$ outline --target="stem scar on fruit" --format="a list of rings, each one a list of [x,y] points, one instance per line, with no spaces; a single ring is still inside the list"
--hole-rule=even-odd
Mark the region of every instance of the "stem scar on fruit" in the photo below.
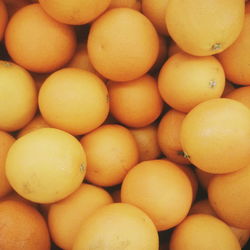
[[[187,159],[190,159],[190,156],[186,153],[183,151],[178,151],[178,155],[180,155]]]
[[[83,174],[85,170],[85,164],[83,163],[82,162],[80,166],[80,170]]]
[[[212,45],[211,48],[212,51],[220,50],[222,47],[221,43],[216,43]]]
[[[216,86],[217,82],[216,84],[216,81],[212,80],[209,81],[209,86],[212,88]]]

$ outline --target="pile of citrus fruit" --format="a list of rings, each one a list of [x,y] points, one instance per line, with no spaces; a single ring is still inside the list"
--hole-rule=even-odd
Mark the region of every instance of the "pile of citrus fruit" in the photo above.
[[[84,250],[237,250],[250,248],[250,52],[250,2],[241,0],[37,0],[0,0],[0,250],[47,250],[51,249]]]

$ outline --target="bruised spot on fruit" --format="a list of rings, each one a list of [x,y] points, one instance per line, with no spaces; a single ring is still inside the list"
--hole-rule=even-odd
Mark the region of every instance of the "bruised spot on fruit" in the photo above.
[[[221,43],[216,43],[212,45],[211,48],[212,51],[216,51],[221,49],[222,48]]]
[[[210,80],[209,83],[210,88],[214,88],[216,85],[217,84],[216,81],[212,80]]]

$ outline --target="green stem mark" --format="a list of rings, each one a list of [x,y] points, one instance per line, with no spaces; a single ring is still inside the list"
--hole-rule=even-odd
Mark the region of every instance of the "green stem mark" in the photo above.
[[[212,88],[214,88],[216,85],[217,84],[216,81],[212,80],[209,81],[209,86]]]
[[[221,43],[216,43],[212,45],[211,50],[213,51],[220,50],[222,46],[221,47]]]
[[[85,169],[86,168],[84,163],[83,162],[80,166],[80,172],[83,173],[84,173]]]
[[[189,159],[190,159],[190,156],[186,153],[183,151],[178,151],[177,154],[184,157],[184,158]]]

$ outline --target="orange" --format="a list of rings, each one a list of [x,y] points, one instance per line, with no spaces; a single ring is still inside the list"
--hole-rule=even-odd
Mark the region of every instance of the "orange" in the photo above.
[[[206,199],[196,202],[191,208],[189,214],[195,214],[199,213],[208,214],[215,216],[217,216],[215,212],[212,208],[208,200]],[[238,239],[242,248],[248,241],[250,234],[250,230],[237,228],[230,226],[231,229],[235,235]]]
[[[182,112],[188,112],[198,104],[207,100],[220,97],[222,95],[225,85],[225,76],[223,68],[217,59],[214,56],[200,57],[189,55],[183,52],[184,53],[178,53],[170,57],[163,66],[160,71],[158,79],[159,91],[164,101],[173,108]]]
[[[18,64],[31,71],[42,73],[54,71],[62,67],[70,60],[74,53],[76,46],[76,37],[73,28],[67,25],[57,22],[43,11],[39,4],[31,4],[22,8],[13,15],[7,26],[5,36],[5,44],[9,54],[14,61]]]
[[[159,157],[161,153],[158,143],[157,136],[157,126],[152,124],[145,127],[140,128],[136,128],[130,129],[130,131],[133,135],[136,141],[138,147],[139,153],[139,162],[142,161],[147,160],[151,160],[155,159]]]
[[[231,230],[227,224],[215,217],[211,215],[203,214],[195,214],[186,217],[180,224],[176,227],[171,236],[170,243],[170,250],[188,250],[201,249],[212,250],[216,249],[235,250],[240,250],[241,248],[238,240]]]
[[[51,74],[44,82],[40,90],[38,100],[41,113],[45,121],[51,126],[68,132],[75,135],[78,135],[86,133],[100,126],[105,120],[109,111],[109,100],[106,86],[101,79],[91,72],[75,68],[64,68]]]
[[[143,127],[147,126],[153,122],[158,118],[161,113],[163,107],[163,103],[157,87],[157,83],[155,79],[150,75],[146,74],[138,79],[122,83],[110,81],[107,84],[109,94],[110,102],[110,111],[114,118],[123,124],[130,127]]]
[[[70,61],[67,65],[67,67],[71,67],[83,69],[91,72],[95,74],[103,80],[105,80],[103,76],[96,71],[89,59],[88,53],[87,51],[87,47],[86,43],[79,43],[78,45],[75,53]]]
[[[149,19],[154,25],[156,29],[160,34],[164,35],[168,35],[168,33],[165,20],[165,16],[168,0],[153,0],[155,1],[149,0],[142,0],[142,12],[145,16],[149,18]]]
[[[92,21],[104,12],[110,4],[111,0],[73,0],[69,1],[65,0],[52,0],[48,1],[44,0],[38,0],[42,7],[48,14],[59,22],[74,25],[86,24]]]
[[[198,179],[199,183],[201,186],[202,187],[203,187],[206,191],[211,180],[215,174],[210,173],[200,170],[202,169],[196,168],[195,169],[195,173]]]
[[[66,197],[77,189],[82,182],[86,172],[86,159],[84,151],[81,145],[77,139],[71,135],[63,131],[52,128],[41,128],[25,135],[16,140],[8,151],[6,162],[6,175],[9,182],[15,191],[26,199],[39,203],[50,203],[55,202]]]
[[[88,218],[81,228],[79,232],[73,247],[72,250],[95,249],[109,250],[113,249],[140,250],[138,249],[149,250],[158,250],[159,246],[159,240],[156,228],[148,216],[143,211],[129,204],[115,203],[100,208]]]
[[[86,180],[96,185],[103,186],[113,186],[121,183],[128,171],[137,164],[139,155],[137,145],[135,140],[133,136],[129,130],[123,126],[115,124],[106,124],[108,125],[103,125],[93,131],[82,137],[80,141],[86,153],[88,166],[86,176]]]
[[[0,0],[0,14],[1,18],[0,25],[0,42],[3,39],[4,33],[7,23],[8,19],[8,15],[5,3],[4,1]]]
[[[250,229],[250,216],[249,212],[250,206],[250,199],[248,195],[249,190],[250,168],[249,164],[248,166],[232,173],[214,176],[210,182],[208,189],[208,195],[210,203],[213,208],[218,216],[227,223],[235,227],[246,229]]]
[[[166,230],[175,226],[183,220],[187,214],[191,206],[193,196],[192,195],[192,187],[189,179],[185,173],[175,164],[166,160],[153,160],[149,161],[143,161],[130,170],[124,179],[121,189],[121,198],[122,202],[128,203],[138,207],[148,214],[156,226],[158,231]]]
[[[159,146],[164,155],[170,160],[179,164],[190,164],[189,160],[185,156],[181,145],[180,138],[180,133],[182,122],[186,115],[186,114],[179,111],[173,110],[175,109],[170,109],[161,119],[158,126],[157,135]]]
[[[240,34],[235,42],[227,49],[221,53],[218,54],[218,58],[223,66],[224,70],[225,70],[226,78],[236,84],[245,85],[250,85],[250,59],[249,52],[250,36],[249,32],[250,26],[250,5],[249,1],[246,5],[244,23],[243,27]],[[244,1],[238,1],[240,3]]]
[[[25,6],[31,3],[30,2],[29,0],[3,0],[4,4],[5,3],[9,17],[11,17],[16,11]]]
[[[218,53],[229,47],[238,37],[243,26],[245,3],[243,0],[223,0],[219,1],[215,0],[208,1],[198,0],[168,0],[166,11],[166,23],[168,31],[173,40],[177,43],[179,47],[188,53],[199,56],[205,56]]]
[[[183,121],[180,136],[183,149],[192,164],[204,171],[209,173],[220,174],[232,172],[244,167],[250,164],[250,146],[249,142],[250,138],[250,110],[244,105],[237,101],[225,98],[219,98],[206,101],[198,105],[187,114]]]
[[[21,129],[17,135],[17,139],[18,138],[37,129],[43,128],[47,128],[50,127],[45,121],[41,115],[39,114],[35,116],[25,127]]]
[[[141,1],[139,0],[111,0],[111,2],[108,8],[108,9],[117,8],[125,7],[134,9],[140,11],[141,9]]]
[[[14,131],[20,129],[26,125],[33,117],[36,111],[37,107],[37,92],[35,86],[34,81],[31,76],[26,70],[19,66],[11,62],[5,61],[0,61],[0,129],[7,131]]]
[[[250,109],[250,86],[247,86],[243,87],[237,88],[232,91],[226,95],[226,97],[240,102],[242,103]]]
[[[91,26],[88,38],[87,45],[90,60],[97,71],[105,77],[114,81],[129,81],[138,78],[147,73],[155,62],[158,55],[159,47],[159,40],[157,32],[152,24],[144,15],[137,11],[129,8],[116,8],[108,11],[94,21]]]
[[[4,196],[12,191],[12,188],[9,183],[6,177],[5,170],[5,163],[8,151],[12,144],[14,143],[15,139],[9,134],[3,131],[0,131],[0,198]]]
[[[82,224],[86,223],[85,222],[91,214],[103,206],[109,204],[113,202],[111,197],[108,192],[101,188],[93,185],[87,184],[82,184],[76,191],[66,198],[61,201],[52,204],[49,209],[48,218],[48,223],[50,232],[52,239],[57,245],[63,249],[72,249],[75,238]]]
[[[39,212],[34,208],[22,202],[18,201],[4,201],[0,203],[0,248],[4,250],[24,249],[27,250],[50,250],[50,241],[48,229],[45,221]]]

